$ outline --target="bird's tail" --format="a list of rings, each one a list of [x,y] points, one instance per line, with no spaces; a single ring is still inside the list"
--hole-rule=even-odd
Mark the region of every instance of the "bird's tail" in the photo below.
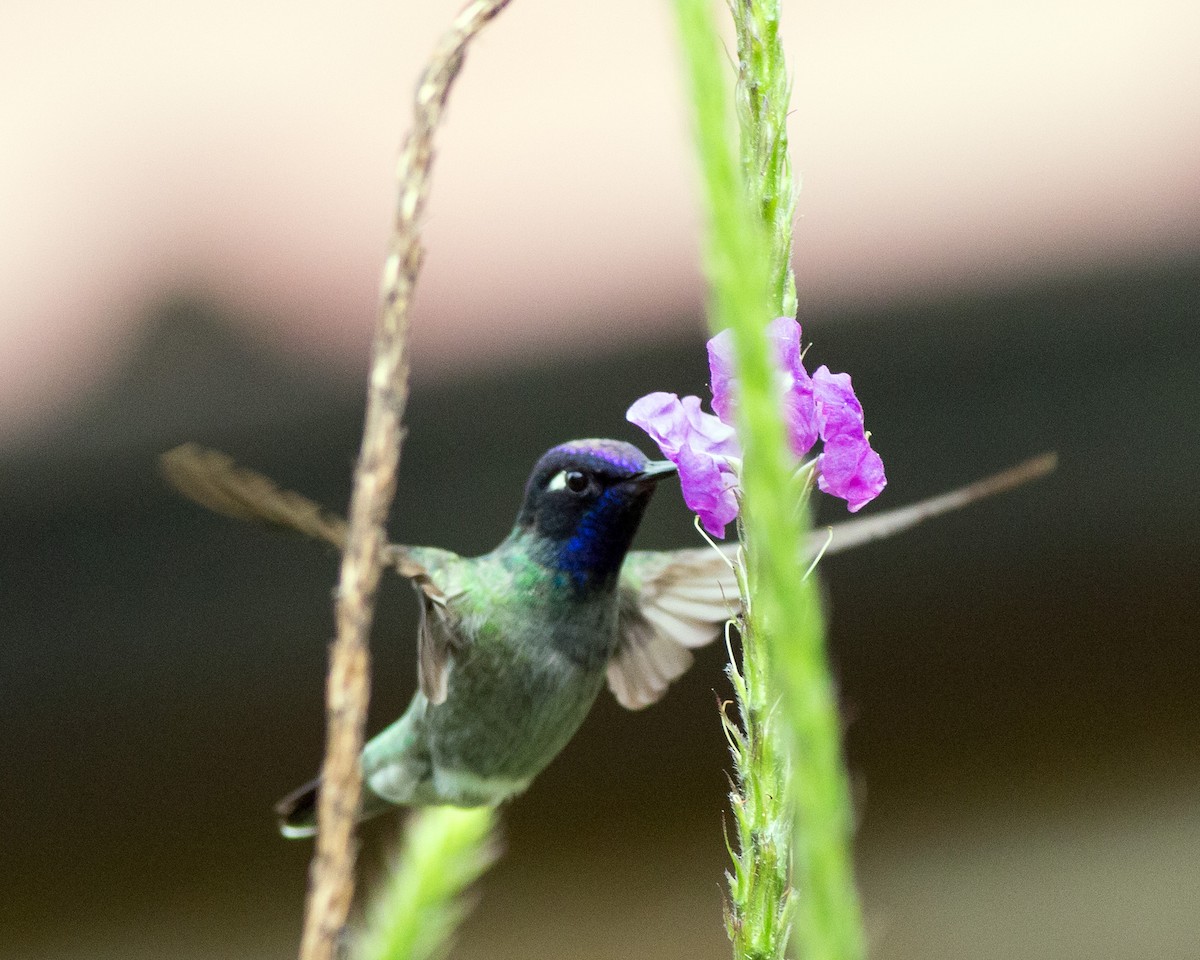
[[[317,803],[322,779],[318,777],[288,794],[275,805],[274,809],[279,818],[278,824],[281,835],[290,839],[300,839],[312,837],[316,834]],[[371,818],[389,809],[395,809],[396,805],[379,796],[364,782],[358,822]]]
[[[279,828],[282,835],[288,838],[305,838],[313,836],[316,831],[316,814],[318,793],[321,782],[319,777],[293,791],[278,802],[274,809],[279,818]]]

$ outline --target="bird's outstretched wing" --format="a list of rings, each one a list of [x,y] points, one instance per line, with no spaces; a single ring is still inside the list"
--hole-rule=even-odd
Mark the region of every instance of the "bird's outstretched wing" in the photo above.
[[[159,461],[163,475],[180,493],[212,511],[237,519],[297,532],[344,550],[348,525],[343,518],[296,492],[280,489],[273,481],[254,471],[237,465],[229,455],[188,442],[163,454]],[[422,606],[418,636],[418,673],[421,689],[432,703],[441,703],[446,696],[451,651],[457,646],[453,615],[448,604],[454,592],[447,582],[450,567],[459,558],[449,551],[391,545],[384,551],[384,562],[412,582]]]
[[[618,646],[608,666],[608,683],[618,702],[630,709],[640,709],[661,699],[669,684],[685,672],[693,661],[691,651],[720,637],[725,621],[739,613],[740,603],[737,579],[731,564],[740,546],[735,542],[714,547],[662,552],[630,552],[621,573]],[[811,533],[805,550],[806,560],[842,552],[903,531],[930,519],[962,508],[974,502],[1014,488],[1055,470],[1058,457],[1049,452],[960,488],[909,505],[862,518],[846,521]]]
[[[738,546],[735,542],[718,550],[708,547],[671,551],[632,551],[622,568],[619,590],[618,646],[607,668],[608,685],[619,703],[629,709],[640,709],[661,699],[670,683],[686,671],[693,661],[691,649],[708,644],[721,635],[725,622],[737,613],[740,605],[737,579],[730,561]]]
[[[325,542],[341,550],[345,548],[347,521],[297,493],[281,489],[267,477],[238,465],[226,454],[187,442],[160,456],[160,468],[165,478],[183,495],[214,512],[243,521],[263,524],[300,533],[308,537]]]

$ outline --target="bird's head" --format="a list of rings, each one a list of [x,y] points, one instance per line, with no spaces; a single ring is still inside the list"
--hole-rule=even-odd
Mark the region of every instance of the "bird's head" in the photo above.
[[[633,445],[615,440],[588,439],[572,441],[552,448],[538,460],[526,486],[524,501],[517,518],[517,533],[534,539],[539,562],[567,573],[578,586],[608,583],[617,575],[646,507],[659,480],[676,472],[675,465],[668,461],[651,461]]]

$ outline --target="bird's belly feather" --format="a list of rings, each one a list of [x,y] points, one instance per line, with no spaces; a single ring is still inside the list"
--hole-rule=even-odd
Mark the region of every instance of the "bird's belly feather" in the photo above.
[[[514,608],[501,601],[512,593],[513,585],[502,580],[493,585],[485,579],[463,593],[454,606],[463,645],[452,654],[445,701],[432,705],[419,692],[402,720],[370,743],[364,755],[364,769],[372,789],[392,802],[415,805],[447,803],[463,806],[494,805],[522,792],[565,746],[584,720],[603,685],[606,666],[616,640],[616,596],[599,596],[582,603],[566,604],[549,589],[538,588],[531,601]]]
[[[492,657],[476,657],[452,669],[446,702],[426,709],[426,734],[435,781],[460,782],[469,793],[468,783],[477,779],[512,782],[514,788],[505,791],[507,796],[518,792],[560,752],[582,723],[602,686],[603,670],[585,669],[552,652],[539,651],[541,663],[487,663]]]

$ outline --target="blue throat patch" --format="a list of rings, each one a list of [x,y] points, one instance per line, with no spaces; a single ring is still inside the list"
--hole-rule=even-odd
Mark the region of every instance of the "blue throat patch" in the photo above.
[[[573,536],[564,543],[554,556],[554,568],[568,574],[577,591],[600,586],[609,582],[619,571],[633,533],[640,519],[640,511],[635,511],[631,517],[624,496],[614,488],[606,491],[583,519]]]

